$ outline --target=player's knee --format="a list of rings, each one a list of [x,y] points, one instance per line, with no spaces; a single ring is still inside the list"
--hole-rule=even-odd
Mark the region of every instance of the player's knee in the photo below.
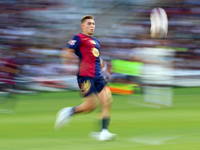
[[[99,99],[101,99],[101,104],[103,108],[110,108],[112,105],[113,100],[112,99],[112,95],[110,89],[107,87],[105,87],[102,92],[101,95],[100,97],[99,95]]]
[[[106,101],[108,106],[111,106],[113,102],[113,100],[111,92],[109,88],[106,89],[107,93],[107,100]]]
[[[112,97],[108,97],[107,103],[108,107],[111,107],[113,103],[113,101]]]
[[[103,104],[104,107],[110,108],[112,105],[113,101],[112,96],[109,96],[109,94],[106,98],[106,99]]]

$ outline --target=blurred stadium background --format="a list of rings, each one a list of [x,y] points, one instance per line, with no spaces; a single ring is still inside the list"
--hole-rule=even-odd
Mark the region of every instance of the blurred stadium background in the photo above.
[[[1,34],[0,39],[0,52],[2,57],[10,56],[14,58],[16,63],[20,66],[17,80],[29,81],[28,86],[34,88],[30,81],[38,81],[51,79],[56,80],[67,80],[71,76],[66,77],[66,74],[70,75],[74,75],[78,67],[72,64],[68,66],[63,65],[59,57],[62,47],[72,38],[74,34],[81,32],[80,27],[80,19],[83,15],[90,14],[95,17],[96,23],[95,37],[99,38],[101,42],[101,54],[103,59],[110,60],[114,59],[127,60],[132,49],[138,47],[156,47],[161,46],[166,47],[170,47],[176,50],[174,61],[174,67],[175,69],[174,76],[177,77],[174,84],[182,86],[200,86],[199,77],[200,73],[199,68],[199,59],[200,55],[199,42],[199,34],[200,30],[199,23],[199,2],[194,0],[179,0],[175,2],[170,0],[161,1],[159,0],[144,0],[140,1],[124,0],[96,0],[92,1],[88,0],[81,1],[77,0],[49,0],[45,1],[41,0],[33,1],[29,2],[25,0],[1,0],[1,21],[0,30]],[[167,38],[161,42],[149,38],[150,23],[149,14],[153,7],[162,7],[166,10],[169,21],[169,30]]]
[[[200,59],[200,4],[199,0],[90,0],[36,0],[32,1],[24,0],[0,0],[0,59],[5,58],[13,59],[17,66],[19,71],[15,76],[16,90],[20,95],[15,96],[17,104],[15,110],[16,115],[0,114],[1,119],[0,124],[0,147],[5,150],[16,149],[24,149],[28,150],[35,149],[72,149],[76,150],[81,149],[132,149],[136,147],[139,149],[186,149],[190,148],[194,150],[200,149],[199,140],[200,140],[199,127],[199,113]],[[119,60],[130,61],[130,54],[136,50],[145,47],[160,47],[174,50],[173,65],[173,82],[170,86],[175,87],[174,92],[174,108],[160,110],[141,107],[138,105],[142,100],[135,95],[142,93],[137,77],[139,73],[130,74],[125,71],[116,71],[108,81],[110,84],[117,83],[111,87],[114,93],[122,94],[124,95],[114,95],[115,103],[113,107],[113,123],[111,127],[119,136],[118,144],[114,143],[107,143],[104,145],[87,139],[85,135],[93,128],[83,121],[85,119],[89,121],[88,117],[79,117],[75,118],[71,129],[63,129],[63,132],[57,134],[53,132],[53,125],[56,112],[64,106],[79,104],[79,100],[80,96],[72,90],[78,90],[75,74],[77,70],[76,61],[68,66],[63,64],[60,55],[62,47],[76,34],[82,32],[79,27],[82,16],[89,14],[93,15],[96,22],[96,28],[94,36],[100,40],[101,44],[101,56],[104,60],[111,61]],[[167,38],[162,40],[151,39],[149,36],[150,24],[150,11],[156,7],[160,7],[164,8],[168,16],[169,22],[169,29]],[[78,124],[82,125],[87,131],[77,130]],[[39,91],[49,91],[55,93],[40,93]],[[175,142],[164,142],[175,138]],[[0,107],[4,108],[3,103],[2,97]],[[3,110],[4,114],[11,112]],[[80,142],[80,147],[75,144]],[[155,135],[152,140],[151,135]],[[122,91],[117,90],[121,87]],[[145,111],[148,115],[144,115]],[[51,144],[55,141],[55,145]],[[26,93],[31,94],[27,96]],[[137,102],[133,101],[135,98]]]

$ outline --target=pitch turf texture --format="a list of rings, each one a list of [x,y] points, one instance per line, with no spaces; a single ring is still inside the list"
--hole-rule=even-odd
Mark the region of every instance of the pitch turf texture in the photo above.
[[[40,93],[36,95],[17,95],[18,101],[15,111],[15,114],[0,114],[0,150],[135,150],[133,149],[142,150],[200,150],[200,88],[176,88],[174,91],[174,107],[161,109],[148,107],[145,107],[138,102],[142,101],[141,97],[131,96],[113,95],[114,101],[112,115],[112,120],[110,126],[110,131],[117,134],[117,137],[115,141],[100,142],[87,136],[92,130],[97,129],[96,123],[96,118],[98,111],[88,114],[82,114],[73,117],[69,126],[63,128],[58,132],[54,132],[54,123],[56,114],[58,110],[66,106],[74,106],[81,103],[79,92]]]

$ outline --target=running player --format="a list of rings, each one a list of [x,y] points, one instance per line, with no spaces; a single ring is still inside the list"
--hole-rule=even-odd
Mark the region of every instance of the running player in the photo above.
[[[72,60],[74,53],[78,56],[80,61],[79,68],[77,75],[77,79],[79,87],[84,98],[84,102],[76,107],[67,107],[62,109],[58,112],[57,117],[55,124],[55,129],[58,130],[66,123],[67,123],[72,115],[84,112],[90,112],[97,108],[96,97],[97,97],[101,105],[102,109],[101,113],[102,121],[102,130],[99,135],[99,140],[102,141],[113,140],[116,136],[116,134],[113,134],[108,131],[108,127],[110,122],[110,117],[112,102],[112,96],[110,90],[106,87],[106,83],[101,73],[101,68],[106,67],[106,63],[101,59],[99,55],[100,49],[100,44],[99,40],[93,37],[93,35],[95,28],[95,22],[93,16],[87,15],[82,18],[81,23],[82,33],[75,35],[73,39],[69,42],[69,46],[63,54],[62,57],[66,61]]]

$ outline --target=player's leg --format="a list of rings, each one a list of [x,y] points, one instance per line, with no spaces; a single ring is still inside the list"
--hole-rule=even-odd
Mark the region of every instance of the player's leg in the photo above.
[[[112,101],[112,96],[110,90],[110,89],[105,86],[97,96],[102,106],[102,110],[101,114],[102,120],[102,132],[101,130],[99,139],[102,141],[113,140],[116,136],[116,134],[110,133],[108,130],[108,129],[110,122],[111,110],[113,99]]]
[[[113,133],[108,132],[109,122],[110,124],[110,119],[112,104],[113,100],[112,99],[112,95],[110,90],[107,86],[106,88],[106,83],[104,79],[100,77],[96,79],[95,85],[98,92],[97,94],[96,94],[101,104],[101,111],[102,127],[102,131],[100,132],[100,136],[99,138],[101,141],[112,140],[116,137],[116,134],[111,134]]]
[[[87,78],[83,77],[85,78],[81,78],[78,80],[80,87],[81,91],[84,97],[84,102],[81,104],[75,107],[67,107],[60,110],[57,114],[57,118],[55,124],[55,129],[58,130],[65,124],[69,122],[69,120],[72,115],[84,112],[90,112],[94,110],[97,107],[96,96],[93,94],[95,89],[93,80],[91,78]]]
[[[63,125],[68,123],[70,119],[71,116],[75,114],[82,113],[87,113],[93,111],[97,106],[96,99],[95,95],[92,94],[84,98],[83,103],[75,107],[66,107],[60,110],[57,114],[57,118],[55,124],[55,130],[59,130]]]
[[[100,102],[102,107],[101,114],[101,118],[110,118],[111,112],[112,103],[113,101],[110,89],[109,88],[105,86],[101,91],[101,92],[97,94],[97,96]],[[107,126],[110,124],[106,125]]]
[[[96,96],[92,94],[88,96],[83,99],[84,102],[81,104],[73,108],[73,114],[75,114],[85,112],[90,112],[96,109],[97,107],[97,105]]]

